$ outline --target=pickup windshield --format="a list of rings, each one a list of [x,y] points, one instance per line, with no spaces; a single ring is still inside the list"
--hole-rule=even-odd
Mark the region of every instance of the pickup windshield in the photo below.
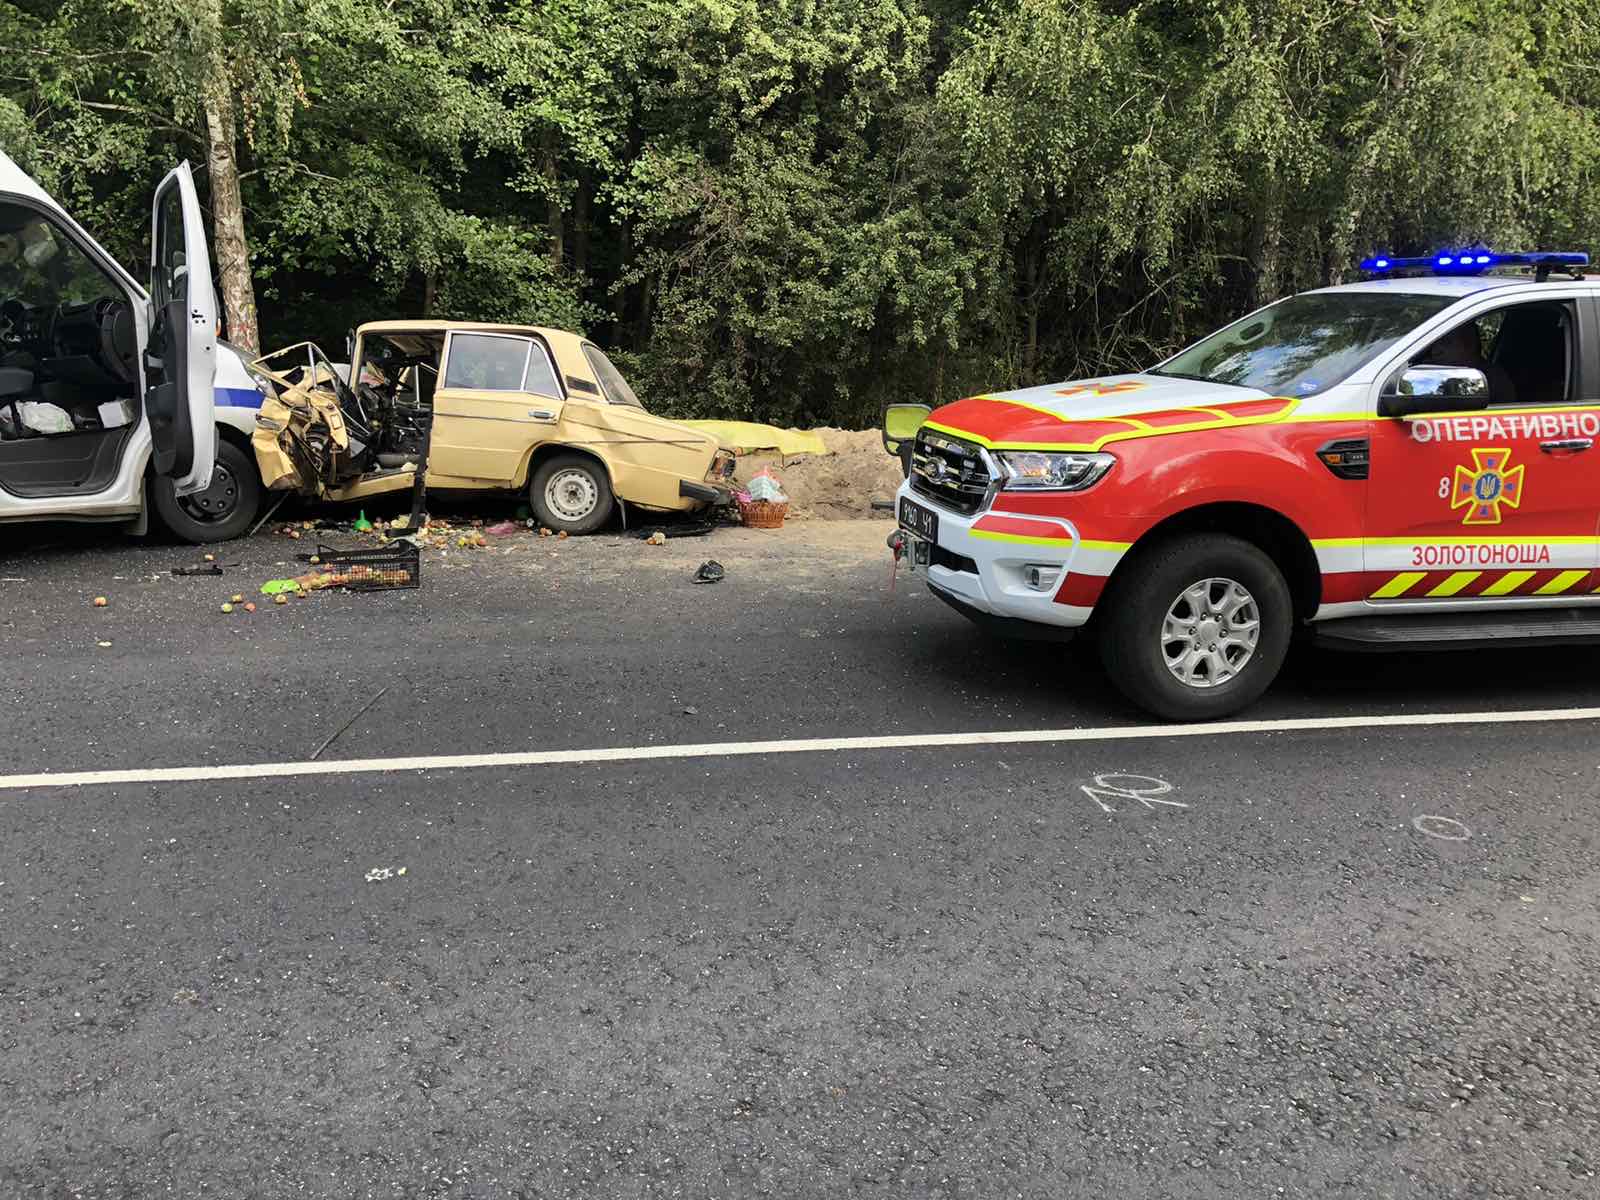
[[[1310,396],[1336,385],[1413,329],[1460,298],[1451,296],[1349,292],[1304,293],[1275,303],[1211,335],[1153,369],[1152,374],[1234,385],[1281,395]]]

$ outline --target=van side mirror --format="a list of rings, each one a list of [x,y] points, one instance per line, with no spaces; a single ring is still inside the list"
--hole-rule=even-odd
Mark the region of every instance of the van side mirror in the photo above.
[[[1486,407],[1490,400],[1488,381],[1483,371],[1469,367],[1418,365],[1408,368],[1392,379],[1380,396],[1377,410],[1379,416],[1400,417],[1421,413],[1478,409]]]

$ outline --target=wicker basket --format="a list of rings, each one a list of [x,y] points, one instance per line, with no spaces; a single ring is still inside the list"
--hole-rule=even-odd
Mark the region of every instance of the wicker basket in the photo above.
[[[739,505],[741,520],[744,526],[754,528],[776,529],[782,527],[788,510],[788,502],[756,501],[741,501]]]

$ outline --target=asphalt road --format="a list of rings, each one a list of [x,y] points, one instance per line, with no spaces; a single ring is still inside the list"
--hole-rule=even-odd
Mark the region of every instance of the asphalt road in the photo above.
[[[1398,658],[1303,654],[1252,717],[1372,717],[1359,728],[1028,746],[953,747],[0,791],[0,1196],[948,1196],[1590,1196],[1600,1188],[1600,1003],[1595,850],[1600,751],[1593,723],[1396,727],[1384,715],[1595,706],[1600,654],[1511,652]],[[431,553],[418,592],[315,598],[225,618],[217,605],[279,573],[300,545],[269,535],[223,549],[225,579],[172,579],[194,551],[66,528],[31,531],[0,551],[0,773],[302,760],[386,687],[323,759],[1142,723],[1081,656],[988,641],[903,576],[891,597],[880,524],[716,532],[654,549],[620,536]],[[703,557],[726,564],[724,584],[689,583]]]

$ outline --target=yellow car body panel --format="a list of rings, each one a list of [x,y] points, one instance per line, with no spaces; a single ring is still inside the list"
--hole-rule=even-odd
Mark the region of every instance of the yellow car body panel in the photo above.
[[[353,380],[365,379],[368,348],[376,338],[439,342],[442,347],[432,399],[426,483],[430,490],[519,490],[527,488],[537,455],[569,449],[591,455],[605,466],[614,494],[629,505],[657,511],[691,511],[707,503],[702,494],[722,446],[716,436],[648,413],[635,405],[610,402],[580,335],[551,328],[450,321],[385,321],[365,324],[356,331],[351,370]],[[291,487],[332,500],[358,499],[410,487],[415,472],[399,465],[334,482],[322,478],[313,489],[306,484],[323,473],[294,467],[306,454],[285,431],[270,429],[259,423],[255,441],[257,459],[268,487]],[[452,380],[449,354],[456,336],[466,334],[532,340],[547,356],[555,376],[528,368],[518,389],[486,387],[482,379]],[[324,402],[311,405],[304,389],[271,372],[263,358],[253,366],[282,385],[285,402],[268,398],[262,413],[279,424],[267,406],[320,413],[339,409],[330,389],[312,389]],[[703,496],[684,495],[686,484],[697,485]]]

